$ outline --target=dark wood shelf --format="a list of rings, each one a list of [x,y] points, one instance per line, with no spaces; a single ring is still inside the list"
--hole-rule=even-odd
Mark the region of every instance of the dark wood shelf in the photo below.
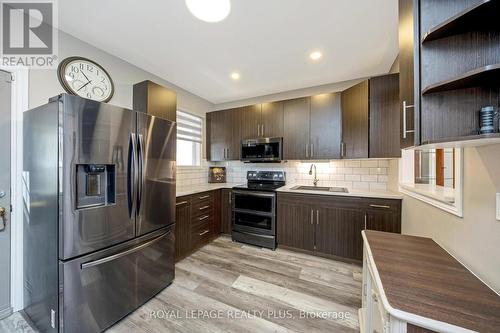
[[[492,64],[494,65],[489,65],[472,70],[454,78],[434,84],[427,86],[422,90],[422,94],[424,95],[432,93],[441,92],[452,90],[469,88],[494,85],[500,85],[500,64]]]
[[[422,39],[422,43],[475,30],[500,30],[500,26],[498,18],[498,14],[500,11],[500,0],[484,0],[453,16],[447,20],[429,30]]]
[[[483,145],[500,143],[500,133],[493,133],[489,134],[481,134],[464,136],[456,137],[442,138],[435,140],[431,140],[423,142],[422,144],[413,148],[437,148],[454,147],[477,146]]]

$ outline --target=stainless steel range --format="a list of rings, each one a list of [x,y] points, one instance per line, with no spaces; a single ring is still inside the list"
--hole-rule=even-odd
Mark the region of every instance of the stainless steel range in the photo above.
[[[283,171],[247,171],[247,185],[233,187],[232,196],[232,240],[272,249],[276,249],[276,189],[286,184],[286,173]]]

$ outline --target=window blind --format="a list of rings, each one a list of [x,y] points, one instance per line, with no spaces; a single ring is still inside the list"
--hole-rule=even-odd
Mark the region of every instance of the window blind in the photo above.
[[[177,110],[177,136],[178,140],[190,141],[191,142],[202,143],[202,118],[182,111]]]

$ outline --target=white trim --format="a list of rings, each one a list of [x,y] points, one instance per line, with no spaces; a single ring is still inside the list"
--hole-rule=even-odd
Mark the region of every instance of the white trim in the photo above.
[[[427,192],[423,189],[414,187],[414,170],[404,170],[405,164],[403,160],[399,164],[399,187],[398,185],[399,192],[431,205],[444,211],[462,218],[463,214],[463,148],[455,148],[455,193],[454,202],[452,203],[445,197],[440,198],[438,194],[434,191]],[[407,153],[413,154],[413,150],[406,150]]]
[[[11,202],[12,206],[11,221],[11,306],[14,312],[21,310],[24,306],[23,301],[23,213],[22,190],[23,146],[23,131],[22,127],[23,117],[23,112],[27,110],[29,106],[28,102],[29,92],[29,74],[27,68],[7,68],[1,67],[1,69],[11,73],[15,79],[12,83],[11,124]]]
[[[371,269],[375,283],[379,293],[380,298],[385,309],[390,315],[398,319],[415,325],[424,328],[438,332],[447,333],[471,333],[475,331],[444,322],[420,316],[393,308],[388,301],[376,266],[373,257],[370,246],[366,237],[364,229],[362,233],[364,244],[367,254],[367,259]]]

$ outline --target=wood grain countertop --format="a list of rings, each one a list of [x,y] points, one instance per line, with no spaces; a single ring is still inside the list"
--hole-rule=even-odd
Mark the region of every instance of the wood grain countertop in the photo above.
[[[396,310],[479,332],[500,332],[500,297],[435,242],[431,238],[427,238],[366,230],[363,235],[368,246],[382,285],[383,291],[390,306]]]

